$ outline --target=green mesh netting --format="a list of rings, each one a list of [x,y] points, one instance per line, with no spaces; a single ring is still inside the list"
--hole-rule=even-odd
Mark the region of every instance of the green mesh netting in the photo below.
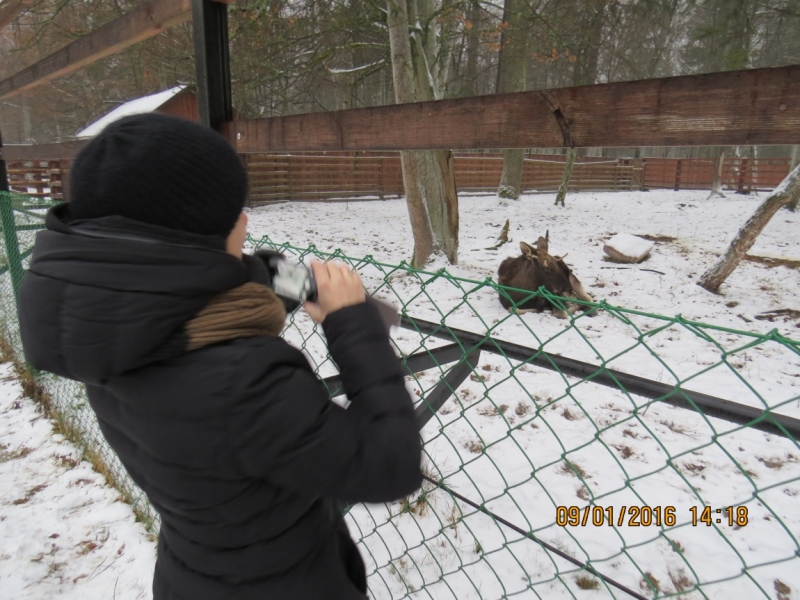
[[[800,590],[800,448],[800,343],[774,332],[758,334],[595,303],[583,303],[587,310],[563,321],[550,315],[511,315],[500,307],[497,294],[506,293],[491,280],[477,281],[396,265],[251,238],[250,248],[271,247],[299,259],[341,259],[358,270],[369,293],[401,307],[403,324],[393,332],[393,341],[406,368],[424,443],[424,484],[420,491],[395,503],[351,506],[345,518],[367,564],[371,598],[450,598],[790,598]],[[0,283],[6,336],[19,348],[14,293],[47,203],[7,194],[0,200],[16,226]],[[79,428],[87,443],[111,465],[117,480],[154,530],[157,518],[103,442],[80,385],[40,374],[59,411]],[[283,337],[305,352],[334,397],[342,393],[321,332],[303,312],[291,314]],[[542,290],[532,293],[566,303]]]

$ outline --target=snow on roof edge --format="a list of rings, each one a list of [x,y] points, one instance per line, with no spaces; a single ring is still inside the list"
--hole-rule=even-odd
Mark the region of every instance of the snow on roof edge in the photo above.
[[[91,138],[97,135],[108,125],[124,117],[132,115],[148,113],[154,111],[179,93],[186,89],[187,85],[180,85],[173,88],[126,102],[111,111],[76,134],[77,139],[84,139]]]

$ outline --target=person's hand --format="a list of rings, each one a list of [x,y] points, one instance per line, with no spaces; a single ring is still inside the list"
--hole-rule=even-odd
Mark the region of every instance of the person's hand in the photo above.
[[[317,290],[317,303],[305,302],[304,307],[309,316],[317,323],[322,323],[328,314],[345,307],[365,302],[366,297],[363,285],[358,274],[350,269],[346,264],[329,262],[325,263],[313,261],[311,266],[315,277]]]

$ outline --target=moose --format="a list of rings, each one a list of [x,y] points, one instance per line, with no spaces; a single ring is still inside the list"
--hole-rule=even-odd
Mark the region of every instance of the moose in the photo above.
[[[543,286],[549,293],[568,298],[578,298],[592,303],[592,298],[584,289],[581,283],[571,271],[562,258],[549,255],[549,229],[544,237],[540,236],[534,246],[520,241],[522,256],[506,258],[501,264],[498,271],[498,283],[502,286],[534,291]],[[523,313],[532,312],[542,312],[548,308],[552,309],[555,316],[562,319],[578,310],[579,305],[570,304],[566,310],[555,305],[545,297],[537,296],[518,304],[529,295],[518,292],[500,292],[500,303],[511,312]]]

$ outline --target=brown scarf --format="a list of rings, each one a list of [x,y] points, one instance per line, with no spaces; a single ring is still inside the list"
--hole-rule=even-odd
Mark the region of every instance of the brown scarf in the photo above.
[[[195,350],[213,344],[237,338],[260,336],[278,336],[284,327],[286,316],[284,305],[271,289],[264,285],[250,282],[217,295],[185,326],[189,339],[187,350]]]

